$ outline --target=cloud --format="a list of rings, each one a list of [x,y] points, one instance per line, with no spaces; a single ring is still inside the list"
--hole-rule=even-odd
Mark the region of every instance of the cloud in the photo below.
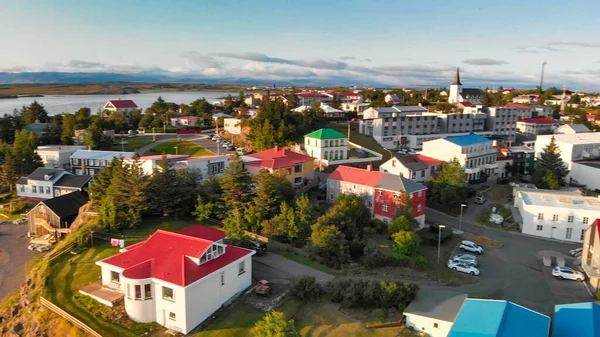
[[[471,65],[487,66],[491,66],[507,64],[509,63],[503,60],[498,60],[487,58],[469,58],[471,59],[467,59],[463,60],[463,63]]]
[[[600,43],[591,42],[567,41],[553,41],[555,42],[551,42],[547,43],[547,45],[552,46],[561,46],[574,47],[595,48],[600,48]]]
[[[546,46],[542,46],[539,48],[544,49],[549,51],[560,52],[566,52],[566,50],[565,49],[553,47],[549,45],[544,45]]]
[[[4,69],[7,72],[38,72],[42,71],[51,72],[92,72],[115,73],[127,74],[148,73],[163,73],[167,71],[156,66],[148,66],[132,64],[126,65],[117,65],[98,62],[78,60],[69,60],[61,62],[51,62],[37,66],[20,66]]]
[[[181,53],[181,57],[182,57],[190,61],[195,65],[202,69],[206,69],[215,68],[215,69],[222,68],[224,64],[213,57],[206,55],[193,51],[186,51]]]
[[[355,60],[356,60],[356,57],[352,56],[341,56],[340,59],[344,61]]]
[[[532,48],[528,47],[518,46],[520,47],[515,47],[514,50],[519,53],[526,53],[533,54],[538,53],[538,51]]]

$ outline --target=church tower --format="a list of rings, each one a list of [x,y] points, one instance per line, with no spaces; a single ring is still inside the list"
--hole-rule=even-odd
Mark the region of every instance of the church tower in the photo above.
[[[451,103],[457,103],[462,102],[462,101],[461,95],[463,87],[461,82],[460,81],[459,69],[457,66],[456,73],[453,83],[450,86],[450,88],[448,98],[448,102]]]

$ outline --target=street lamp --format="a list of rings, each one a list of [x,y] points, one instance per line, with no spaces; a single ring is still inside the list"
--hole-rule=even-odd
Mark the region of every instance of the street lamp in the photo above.
[[[464,204],[459,205],[461,206],[460,212],[459,223],[459,231],[461,231],[462,223],[462,218],[463,208],[468,207],[466,206],[468,205]]]
[[[174,146],[174,148],[176,151],[176,155],[178,155],[178,146]]]
[[[155,135],[156,136],[155,132],[155,128],[153,126],[152,130],[153,136],[153,142],[156,141]]]
[[[438,255],[437,259],[438,265],[440,262],[440,258],[441,240],[441,233],[442,229],[446,227],[445,225],[439,225],[438,228],[439,228],[438,239]]]

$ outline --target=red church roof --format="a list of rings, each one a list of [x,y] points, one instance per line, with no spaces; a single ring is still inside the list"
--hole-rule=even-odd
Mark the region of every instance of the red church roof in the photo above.
[[[517,122],[536,124],[558,124],[558,122],[556,120],[544,118],[529,118],[527,119],[523,119]]]
[[[115,108],[120,109],[134,108],[138,108],[138,106],[131,100],[122,100],[118,99],[120,100],[109,100],[107,104],[109,103],[113,105]]]
[[[112,256],[101,261],[103,263],[123,268],[123,277],[134,279],[155,278],[184,287],[236,261],[245,256],[253,253],[253,251],[233,246],[227,246],[224,253],[216,258],[199,265],[190,258],[200,259],[203,254],[214,242],[225,237],[225,233],[219,230],[197,225],[178,233],[158,230],[148,239],[137,244],[127,247],[125,252]]]
[[[314,160],[313,157],[308,156],[285,149],[279,149],[277,145],[274,148],[253,154],[248,155],[248,157],[255,158],[260,160],[246,162],[245,165],[252,166],[256,166],[273,169],[288,167]]]

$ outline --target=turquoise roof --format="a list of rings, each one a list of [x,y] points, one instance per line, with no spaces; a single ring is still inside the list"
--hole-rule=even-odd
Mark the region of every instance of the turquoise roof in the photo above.
[[[572,304],[556,305],[553,322],[552,337],[600,337],[600,305],[592,302],[586,302],[584,303],[576,303]]]
[[[486,300],[476,299],[467,299],[458,314],[448,336],[449,337],[515,337],[519,336],[536,337],[547,337],[549,332],[550,322],[549,317],[528,309],[507,301]]]
[[[468,146],[483,143],[491,142],[491,140],[476,134],[468,134],[470,135],[454,136],[450,136],[444,139],[460,146]]]

